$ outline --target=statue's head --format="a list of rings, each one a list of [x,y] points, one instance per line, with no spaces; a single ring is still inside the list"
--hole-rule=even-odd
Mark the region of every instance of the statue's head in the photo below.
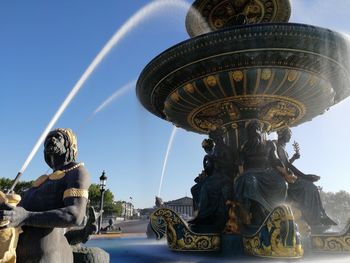
[[[280,141],[284,141],[282,142],[288,143],[290,141],[292,134],[291,130],[287,127],[284,128],[277,131],[278,139]]]
[[[46,163],[53,169],[58,168],[76,160],[77,154],[77,140],[75,135],[71,129],[65,128],[59,128],[50,132],[47,136],[44,143],[44,155]]]
[[[157,196],[155,196],[155,204],[157,208],[164,206],[164,202],[163,202],[162,198],[161,198]]]
[[[204,139],[202,142],[202,147],[207,153],[212,151],[214,147],[214,141],[211,139]]]
[[[209,133],[209,138],[212,139],[215,144],[217,144],[221,142],[222,142],[225,132],[225,129],[223,128],[214,128],[216,129],[212,129]]]
[[[260,139],[261,141],[263,130],[263,123],[258,120],[253,120],[249,122],[246,127],[247,133],[249,139],[256,138]]]

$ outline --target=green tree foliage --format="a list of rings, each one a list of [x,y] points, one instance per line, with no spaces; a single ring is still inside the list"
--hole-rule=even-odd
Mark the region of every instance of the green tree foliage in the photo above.
[[[112,192],[108,189],[104,192],[104,207],[103,209],[105,214],[114,214],[119,217],[122,213],[122,205],[114,201],[114,196]],[[90,204],[94,207],[96,211],[100,211],[100,199],[101,193],[98,184],[91,184],[91,185],[89,189],[89,194]]]
[[[347,192],[342,190],[343,191],[335,192],[337,193],[320,191],[322,201],[325,209],[328,215],[340,225],[345,225],[348,221],[350,218],[350,193]]]
[[[24,191],[32,186],[33,181],[20,181],[16,186],[14,189],[15,193],[22,195]],[[13,180],[8,178],[0,178],[0,190],[4,192],[5,192],[11,187],[12,183]]]

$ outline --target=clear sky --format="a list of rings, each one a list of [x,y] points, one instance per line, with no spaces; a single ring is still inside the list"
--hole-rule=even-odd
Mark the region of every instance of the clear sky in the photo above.
[[[44,0],[22,1],[0,1],[0,115],[2,147],[0,154],[0,176],[13,178],[20,169],[40,135],[58,108],[90,63],[105,44],[130,16],[152,1],[140,0],[118,1],[96,1],[76,0],[48,1]],[[91,175],[93,183],[98,183],[98,178],[104,169],[108,177],[108,186],[118,200],[128,200],[131,196],[136,207],[147,207],[154,205],[154,197],[158,190],[167,144],[173,128],[171,124],[152,115],[140,105],[132,88],[102,110],[92,119],[79,129],[98,107],[124,85],[136,79],[147,63],[158,54],[175,44],[188,38],[184,23],[186,12],[183,8],[171,7],[152,14],[126,36],[112,51],[86,83],[54,127],[69,127],[78,132],[79,160],[84,162]],[[330,109],[327,113],[293,129],[294,139],[300,143],[302,158],[294,164],[304,172],[317,174],[322,177],[318,184],[328,191],[350,190],[349,165],[349,122],[350,98]],[[203,153],[200,145],[204,136],[179,130],[175,136],[165,173],[161,195],[165,201],[189,195],[193,180],[201,170]],[[349,20],[350,0],[292,0],[292,22],[313,24],[350,34]],[[48,168],[44,161],[41,147],[23,175],[23,180],[32,180],[47,172]]]

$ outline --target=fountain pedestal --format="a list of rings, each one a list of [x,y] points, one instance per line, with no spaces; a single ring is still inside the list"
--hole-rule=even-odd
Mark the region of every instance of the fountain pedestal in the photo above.
[[[221,253],[226,256],[241,256],[245,255],[244,252],[243,242],[242,235],[238,234],[222,234],[221,237]]]

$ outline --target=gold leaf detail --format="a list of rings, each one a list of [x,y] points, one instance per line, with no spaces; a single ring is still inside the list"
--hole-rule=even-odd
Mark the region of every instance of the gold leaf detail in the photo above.
[[[295,70],[291,70],[288,74],[288,78],[287,76],[288,81],[293,82],[291,81],[295,81],[298,75],[298,72]]]
[[[215,27],[218,28],[222,28],[224,25],[224,21],[221,19],[216,19],[214,22]]]
[[[318,80],[319,79],[315,76],[311,76],[311,78],[309,80],[309,85],[311,86],[315,86],[317,84]]]
[[[45,182],[48,178],[48,176],[46,175],[42,175],[34,181],[32,186],[34,187],[38,187]]]
[[[48,176],[50,180],[58,180],[64,177],[65,176],[65,172],[60,170],[58,170]]]
[[[70,197],[83,197],[87,199],[88,199],[88,190],[84,189],[72,188],[65,190],[63,197],[63,199]]]
[[[192,94],[193,92],[194,94],[194,88],[192,84],[188,83],[189,84],[186,84],[184,88],[186,92],[188,92]]]
[[[244,76],[243,72],[238,70],[237,71],[233,71],[232,76],[235,81],[242,81]]]
[[[178,102],[179,100],[179,95],[177,91],[173,92],[171,95],[171,99],[174,101]]]
[[[216,85],[217,83],[216,77],[212,76],[208,76],[206,79],[207,84],[212,87]]]
[[[270,79],[272,75],[272,73],[271,69],[264,69],[262,70],[261,79],[266,80]]]

